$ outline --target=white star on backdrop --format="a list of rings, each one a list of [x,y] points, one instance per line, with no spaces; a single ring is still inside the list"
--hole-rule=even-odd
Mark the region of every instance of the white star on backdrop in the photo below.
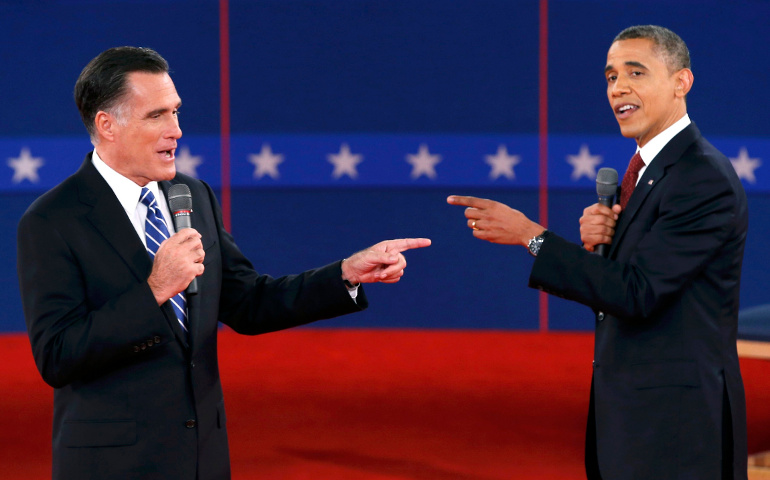
[[[756,183],[756,179],[754,171],[756,168],[760,167],[762,163],[760,158],[750,158],[746,148],[742,146],[737,157],[731,157],[730,160],[739,178],[744,179],[752,184]]]
[[[177,153],[175,162],[177,171],[198,179],[196,168],[202,163],[202,156],[192,156],[188,146],[182,146]]]
[[[328,161],[334,165],[334,169],[332,175],[333,178],[338,179],[347,174],[349,177],[354,179],[358,177],[357,165],[363,161],[363,156],[360,154],[352,154],[347,143],[342,143],[339,153],[327,155]]]
[[[567,155],[567,162],[574,167],[571,176],[571,180],[576,180],[583,176],[585,176],[591,180],[594,180],[597,175],[596,167],[602,163],[602,156],[598,155],[591,155],[587,145],[583,144],[580,148],[578,155]]]
[[[259,154],[249,154],[249,162],[255,165],[255,170],[252,177],[259,179],[268,174],[272,179],[278,179],[280,176],[277,166],[284,161],[284,155],[273,153],[269,144],[264,143]]]
[[[411,179],[418,179],[422,174],[433,180],[437,175],[435,169],[436,165],[441,162],[441,156],[437,154],[430,154],[427,144],[420,144],[418,154],[406,154],[406,161],[412,165]]]
[[[14,170],[14,174],[12,178],[13,183],[19,183],[23,180],[26,179],[33,183],[37,183],[39,180],[39,176],[37,170],[44,165],[44,161],[42,157],[32,157],[28,147],[22,147],[19,157],[12,157],[8,158],[7,165]]]
[[[520,156],[516,155],[509,155],[506,146],[501,144],[498,148],[496,155],[485,155],[485,162],[492,167],[489,176],[493,181],[501,176],[511,179],[515,178],[514,166],[520,163]]]

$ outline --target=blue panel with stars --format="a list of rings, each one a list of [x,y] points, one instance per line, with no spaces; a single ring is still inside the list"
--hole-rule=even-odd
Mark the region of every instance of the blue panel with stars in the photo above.
[[[231,186],[236,187],[283,187],[388,186],[397,187],[466,186],[534,188],[540,185],[538,139],[533,135],[455,135],[329,134],[325,135],[272,134],[268,135],[234,135],[231,139]],[[36,191],[51,188],[76,170],[91,147],[86,139],[74,138],[26,138],[0,139],[0,155],[6,159],[7,173],[0,181],[0,189],[7,191]],[[597,171],[604,167],[614,168],[622,175],[635,149],[635,142],[618,136],[551,135],[548,144],[548,186],[552,188],[594,188]],[[762,161],[770,157],[770,139],[711,138],[711,142],[730,158],[747,191],[770,192],[770,176]],[[178,171],[204,180],[216,187],[221,185],[221,144],[218,136],[191,136],[181,138],[176,154]]]
[[[360,135],[241,135],[232,138],[232,186],[437,186],[460,185],[513,186],[531,187],[537,185],[537,145],[535,136],[476,135],[472,136],[448,135]]]
[[[81,165],[87,153],[93,149],[86,135],[76,137],[10,138],[0,138],[0,157],[6,167],[4,175],[0,175],[0,190],[10,192],[41,192],[51,188],[75,172]]]

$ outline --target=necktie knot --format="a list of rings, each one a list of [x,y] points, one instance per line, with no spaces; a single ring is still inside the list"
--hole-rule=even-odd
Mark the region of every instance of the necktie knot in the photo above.
[[[140,202],[147,206],[149,208],[155,208],[156,200],[154,195],[151,190],[146,187],[142,187],[140,197]]]
[[[630,161],[627,169],[623,177],[621,185],[621,192],[620,205],[624,211],[638,180],[639,172],[645,165],[645,164],[639,152],[636,152]]]

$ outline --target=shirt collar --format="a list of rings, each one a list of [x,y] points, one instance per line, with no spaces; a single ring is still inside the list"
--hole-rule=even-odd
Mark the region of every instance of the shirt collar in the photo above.
[[[92,163],[108,184],[129,216],[132,216],[136,209],[139,202],[142,187],[119,173],[106,164],[94,149],[92,157]],[[154,194],[157,200],[159,192],[158,182],[152,181],[145,186]]]
[[[642,148],[637,147],[637,152],[639,152],[646,166],[648,166],[652,161],[669,142],[675,136],[687,127],[691,122],[688,114],[686,114],[673,124],[657,135],[652,139]]]

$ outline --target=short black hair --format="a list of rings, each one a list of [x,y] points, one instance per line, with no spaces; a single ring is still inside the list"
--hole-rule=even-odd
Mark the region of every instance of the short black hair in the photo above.
[[[661,54],[665,60],[670,71],[672,72],[680,70],[684,68],[691,69],[690,53],[684,41],[675,33],[667,28],[655,25],[639,25],[626,28],[615,37],[613,43],[623,40],[634,39],[647,39],[652,41],[655,46],[656,53]]]
[[[74,98],[84,124],[93,142],[97,139],[94,121],[96,114],[100,111],[107,111],[115,106],[127,93],[127,77],[129,73],[136,72],[159,73],[169,73],[169,66],[166,60],[159,54],[150,48],[123,46],[109,49],[103,52],[89,62],[78,77],[74,90]]]

